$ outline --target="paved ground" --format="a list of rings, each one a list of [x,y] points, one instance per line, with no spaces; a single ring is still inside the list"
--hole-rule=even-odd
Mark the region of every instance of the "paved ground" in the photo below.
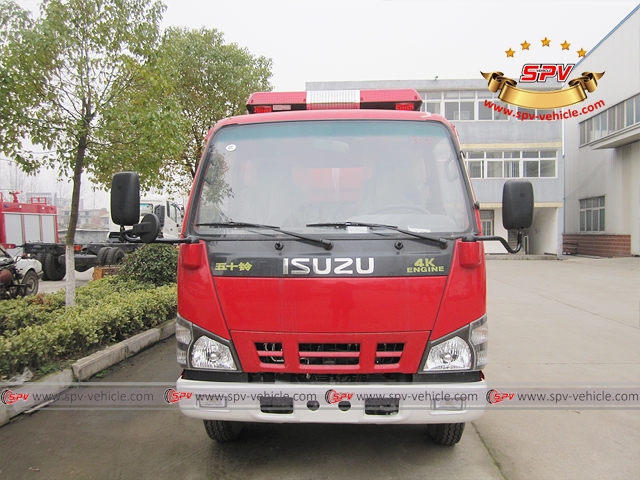
[[[198,420],[188,419],[175,410],[149,411],[44,411],[22,417],[0,429],[0,478],[239,478],[328,479],[339,478],[492,479],[635,479],[640,471],[640,417],[637,410],[490,410],[479,420],[468,426],[461,442],[454,448],[438,447],[429,442],[421,426],[275,425],[249,425],[237,443],[222,445],[210,442]],[[606,386],[616,384],[640,386],[640,258],[614,259],[571,258],[565,261],[488,261],[488,293],[490,328],[490,364],[486,371],[490,385],[541,384]],[[115,367],[99,382],[146,381],[173,381],[180,374],[174,358],[174,343],[171,339]]]
[[[66,279],[58,281],[40,281],[39,288],[39,292],[44,293],[49,293],[57,291],[65,288],[66,284]],[[93,268],[81,273],[75,272],[76,288],[85,284],[93,278]]]

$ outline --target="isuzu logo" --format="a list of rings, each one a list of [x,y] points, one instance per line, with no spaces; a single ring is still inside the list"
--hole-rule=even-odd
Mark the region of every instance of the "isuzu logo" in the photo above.
[[[339,275],[368,275],[374,272],[374,257],[362,258],[356,258],[283,258],[283,275],[307,275],[311,274],[322,275],[328,275],[332,274]]]

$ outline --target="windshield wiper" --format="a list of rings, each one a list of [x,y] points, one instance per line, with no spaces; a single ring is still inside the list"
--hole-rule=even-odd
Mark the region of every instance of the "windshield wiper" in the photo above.
[[[219,227],[236,228],[246,228],[267,229],[274,230],[278,232],[323,246],[326,250],[330,250],[333,246],[332,241],[325,239],[319,239],[289,231],[283,230],[279,227],[270,225],[241,222],[227,221],[229,222],[209,223],[199,223],[194,225],[198,227],[205,226]]]
[[[305,225],[308,227],[340,227],[359,226],[373,228],[384,228],[396,231],[408,235],[426,240],[434,243],[442,249],[447,247],[449,239],[442,237],[435,237],[418,233],[408,230],[402,229],[396,226],[383,224],[358,222],[330,222],[328,223],[314,223]]]

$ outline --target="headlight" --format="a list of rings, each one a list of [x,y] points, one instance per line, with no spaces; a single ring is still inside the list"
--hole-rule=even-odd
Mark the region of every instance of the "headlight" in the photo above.
[[[448,371],[458,371],[462,370],[471,371],[481,370],[487,362],[488,329],[486,315],[478,320],[450,334],[443,340],[437,340],[428,344],[428,352],[423,371],[427,372]]]
[[[470,347],[464,340],[457,336],[431,347],[425,366],[425,370],[431,371],[444,370],[470,370],[472,363],[472,356]]]
[[[223,344],[205,336],[201,336],[193,345],[191,352],[191,367],[196,368],[219,370],[237,370],[236,365],[229,347]]]

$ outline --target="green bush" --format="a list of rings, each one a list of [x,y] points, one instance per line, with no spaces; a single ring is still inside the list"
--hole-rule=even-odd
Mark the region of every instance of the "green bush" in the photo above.
[[[122,263],[118,274],[122,279],[159,286],[175,283],[177,279],[178,251],[174,246],[163,244],[149,244],[143,246],[127,256]]]
[[[78,288],[76,306],[64,309],[64,292],[62,292],[0,302],[0,378],[13,375],[27,367],[34,369],[53,361],[77,358],[86,355],[95,348],[112,343],[153,327],[175,316],[177,308],[176,284],[153,288],[128,280],[115,277],[107,277]]]

